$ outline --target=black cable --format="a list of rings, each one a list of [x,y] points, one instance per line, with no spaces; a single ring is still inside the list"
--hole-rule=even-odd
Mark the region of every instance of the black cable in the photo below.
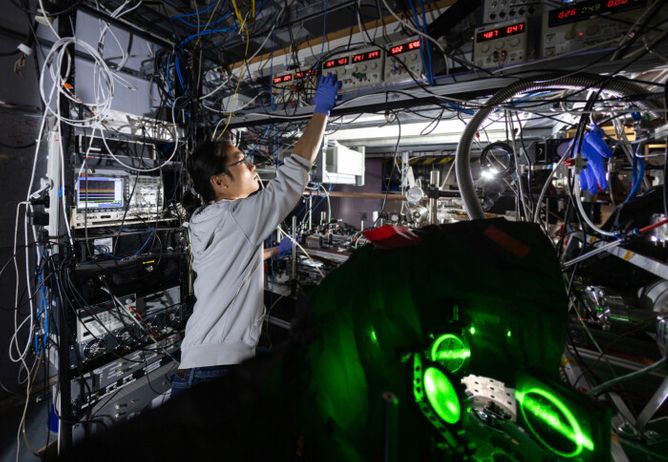
[[[662,190],[664,213],[664,217],[668,217],[668,186],[666,182],[668,178],[668,136],[666,136],[666,143],[664,160],[663,175],[663,190]],[[664,114],[664,122],[668,123],[668,85],[664,87],[664,110],[666,111]]]
[[[7,144],[0,142],[0,147],[7,149],[13,150],[17,150],[30,148],[36,145],[36,141],[32,141],[31,143],[23,145],[19,145],[15,146]]]
[[[74,2],[63,9],[58,11],[53,12],[48,10],[44,13],[50,17],[57,17],[68,13],[72,11],[76,8],[81,4],[83,0],[75,0]],[[30,9],[28,0],[26,0],[24,5],[19,4],[18,0],[9,0],[13,5],[27,13],[28,13],[34,16],[40,15],[44,15],[41,11],[35,10]]]
[[[377,218],[371,227],[375,227],[378,220],[380,220],[384,212],[387,200],[389,193],[392,176],[396,165],[397,156],[402,134],[401,131],[401,122],[399,116],[395,113],[391,113],[395,115],[396,121],[398,125],[398,130],[397,143],[396,141],[394,152],[392,164],[388,177],[385,194],[382,204],[381,209]]]

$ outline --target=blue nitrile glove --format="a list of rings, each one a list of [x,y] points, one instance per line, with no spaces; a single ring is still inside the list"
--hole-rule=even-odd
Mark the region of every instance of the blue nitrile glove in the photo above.
[[[314,104],[315,108],[313,112],[328,115],[335,105],[336,103],[338,90],[341,88],[341,82],[337,81],[337,77],[330,73],[326,76],[321,76],[318,87],[315,93],[314,100]]]
[[[278,252],[277,256],[282,257],[288,255],[292,252],[292,242],[291,238],[286,236],[280,242],[277,248]]]
[[[592,124],[589,131],[584,136],[581,151],[581,157],[587,160],[586,165],[580,173],[580,189],[590,191],[593,195],[608,188],[608,183],[606,177],[606,169],[604,161],[612,155],[612,149],[604,142],[604,133],[597,125]],[[574,155],[577,148],[577,139],[575,142]]]

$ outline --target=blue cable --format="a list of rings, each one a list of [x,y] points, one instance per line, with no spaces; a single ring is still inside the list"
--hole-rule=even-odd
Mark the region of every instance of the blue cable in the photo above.
[[[175,68],[177,77],[179,81],[179,83],[181,87],[187,95],[187,90],[186,86],[180,67],[180,60],[179,55],[177,52],[175,55]]]
[[[41,295],[36,317],[38,323],[43,312],[45,320],[43,327],[44,333],[42,336],[42,340],[40,343],[40,335],[35,332],[33,339],[34,348],[37,355],[41,354],[47,346],[49,329],[48,318],[48,306],[46,302],[46,292],[44,287],[44,283],[42,275],[42,269],[40,268],[37,275],[37,281],[39,286],[40,294]]]
[[[271,50],[270,65],[270,74],[268,74],[272,77],[269,79],[269,90],[270,100],[269,102],[270,110],[273,111],[276,109],[276,106],[273,93],[273,76],[274,78],[273,71],[273,65],[274,49]]]
[[[203,14],[210,12],[214,8],[215,4],[211,2],[211,4],[201,9],[191,13],[186,13],[170,17],[170,19],[180,18],[187,17],[196,17]]]
[[[327,20],[328,2],[327,0],[323,0],[324,9],[323,20],[323,31],[321,49],[321,55],[323,55],[327,32]]]
[[[170,69],[171,59],[171,55],[168,55],[168,57],[166,67],[165,77],[167,89],[168,97],[171,101],[171,80],[170,73],[171,75]]]
[[[641,157],[637,157],[637,153],[640,143],[634,144],[634,146],[632,161],[632,184],[631,189],[623,203],[626,204],[632,200],[635,196],[640,188],[644,177],[645,167],[644,159]]]
[[[231,12],[230,12],[208,23],[210,27],[211,26],[214,26],[219,24],[226,20],[231,14]],[[196,28],[201,27],[201,24],[194,24],[187,21],[181,18],[174,18],[178,21],[186,26],[193,28]]]
[[[432,86],[434,84],[433,67],[432,59],[431,50],[426,40],[425,39],[424,43],[428,60],[429,71],[428,76],[429,82]],[[427,28],[426,11],[425,6],[423,0],[419,0],[422,13],[422,23],[423,27],[422,28],[424,33],[427,34]]]
[[[426,71],[428,80],[429,80],[431,84],[431,77],[429,74],[430,72],[426,58],[425,52],[426,42],[422,36],[418,36],[421,44],[420,49],[420,55],[423,67]],[[413,2],[413,0],[409,0],[409,4],[414,16],[415,23],[419,27],[420,24],[418,16],[417,11]]]
[[[134,254],[135,256],[141,254],[141,253],[145,248],[147,244],[153,240],[156,234],[156,232],[154,228],[151,229],[151,234],[142,245]]]
[[[237,30],[237,27],[226,27],[228,28],[216,29],[209,29],[198,32],[200,33],[193,34],[187,37],[177,44],[178,48],[182,48],[187,44],[193,40],[199,37],[220,33],[233,32]]]

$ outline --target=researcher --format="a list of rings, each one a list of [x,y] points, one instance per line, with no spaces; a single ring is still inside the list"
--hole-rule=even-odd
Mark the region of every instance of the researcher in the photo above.
[[[192,258],[192,268],[196,275],[194,286],[195,303],[192,314],[187,323],[181,349],[181,358],[179,368],[172,378],[172,396],[176,396],[196,384],[229,374],[234,366],[254,356],[263,321],[264,260],[271,252],[263,250],[263,243],[294,208],[300,199],[308,182],[309,173],[322,141],[329,114],[335,105],[340,84],[334,75],[321,77],[314,98],[314,111],[301,137],[295,145],[292,153],[277,170],[276,177],[261,190],[255,166],[240,149],[232,145],[218,142],[209,142],[197,148],[188,161],[187,167],[195,190],[202,198],[205,205],[194,212],[189,224]]]

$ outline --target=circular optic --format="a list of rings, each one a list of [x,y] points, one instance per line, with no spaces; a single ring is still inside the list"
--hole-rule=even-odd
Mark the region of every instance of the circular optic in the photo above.
[[[532,388],[524,392],[516,391],[516,397],[523,417],[529,429],[542,444],[556,454],[565,458],[577,457],[585,449],[594,451],[594,443],[583,431],[574,415],[558,396],[547,390],[539,388]]]
[[[436,339],[431,348],[431,360],[442,364],[448,371],[453,373],[459,370],[464,364],[471,354],[470,350],[459,337],[453,334],[443,334]]]
[[[428,401],[435,412],[442,420],[449,424],[453,424],[459,421],[461,414],[461,410],[458,396],[452,384],[443,372],[434,367],[428,367],[424,374],[424,387]]]

